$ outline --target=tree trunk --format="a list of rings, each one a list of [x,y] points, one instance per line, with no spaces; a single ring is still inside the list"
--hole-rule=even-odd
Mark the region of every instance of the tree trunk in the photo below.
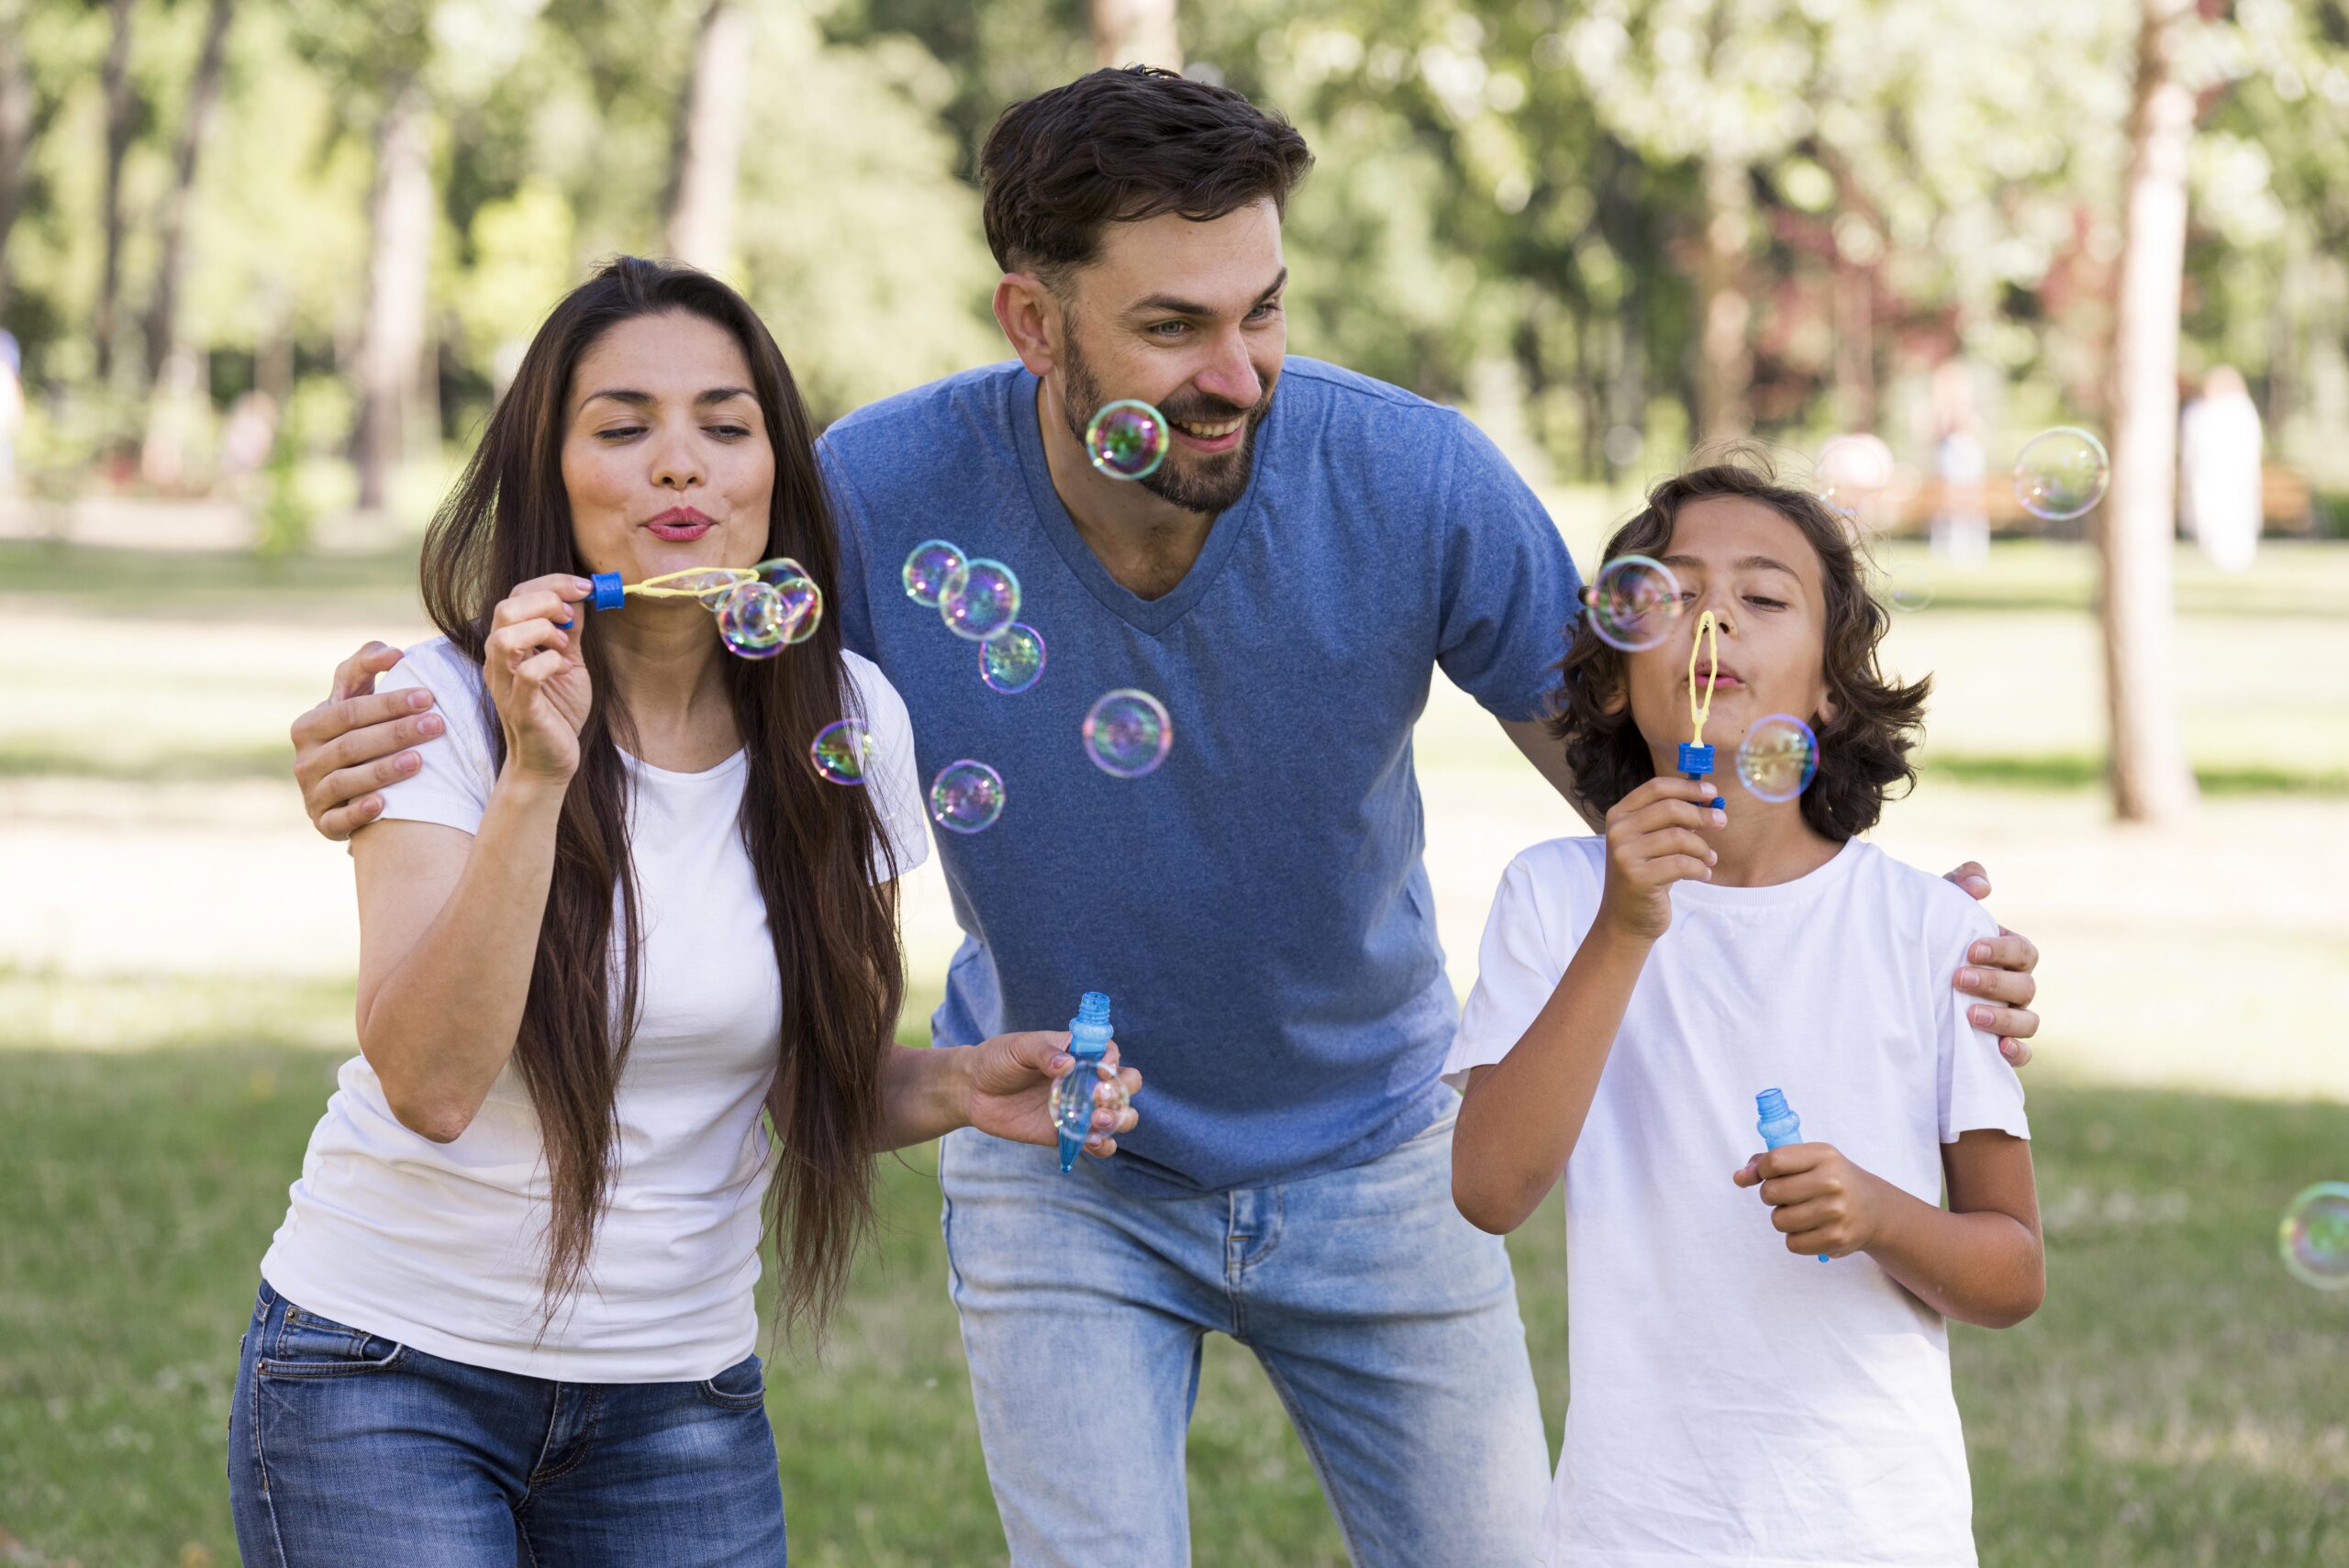
[[[94,319],[96,373],[101,384],[110,379],[117,323],[123,228],[120,186],[122,167],[130,139],[135,106],[128,69],[131,0],[110,0],[111,36],[102,72],[106,137],[101,222],[103,240],[100,284]]]
[[[412,76],[395,89],[378,126],[376,171],[372,203],[372,248],[369,298],[357,358],[360,406],[356,430],[361,507],[379,510],[385,503],[389,475],[404,453],[407,412],[417,386],[424,347],[429,258],[434,214],[429,174],[429,107],[421,80]]]
[[[185,224],[203,139],[219,88],[234,0],[210,0],[204,39],[175,151],[173,183],[166,201],[160,224],[160,255],[157,278],[144,326],[145,369],[150,384],[161,375],[165,358],[173,349],[179,292],[184,272]]]
[[[666,240],[671,256],[710,272],[727,267],[731,250],[735,196],[743,139],[752,17],[737,0],[711,0],[702,17],[691,80],[682,104],[674,146]]]
[[[1704,169],[1706,222],[1698,280],[1700,317],[1697,374],[1697,427],[1692,446],[1744,437],[1751,431],[1753,361],[1750,340],[1752,305],[1746,291],[1746,252],[1752,223],[1750,179],[1742,162],[1709,159]]]
[[[21,9],[12,5],[0,19],[0,309],[5,309],[9,277],[5,262],[7,239],[21,204],[25,165],[34,132],[35,95],[24,45]]]
[[[2103,573],[2102,623],[2114,808],[2121,821],[2152,822],[2177,817],[2191,807],[2197,794],[2177,717],[2172,579],[2176,463],[2178,348],[2187,227],[2187,166],[2196,109],[2193,93],[2173,75],[2173,52],[2181,22],[2193,13],[2193,0],[2140,0],[2141,20],[2110,384],[2113,475],[2099,536]]]
[[[1843,256],[1838,249],[1832,262],[1832,312],[1835,334],[1834,399],[1840,429],[1875,433],[1879,415],[1874,357],[1874,270]]]
[[[1090,0],[1090,15],[1098,67],[1146,64],[1180,72],[1184,64],[1177,32],[1178,0]]]

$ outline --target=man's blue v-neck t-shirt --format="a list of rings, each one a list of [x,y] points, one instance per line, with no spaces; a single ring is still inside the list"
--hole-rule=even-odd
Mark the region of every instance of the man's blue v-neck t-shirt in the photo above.
[[[839,516],[844,560],[834,604],[849,648],[877,662],[909,707],[921,780],[966,757],[995,767],[1007,786],[1001,818],[982,833],[934,833],[964,939],[932,1026],[938,1044],[967,1045],[1005,1030],[1065,1028],[1084,990],[1109,993],[1120,1051],[1146,1075],[1142,1121],[1105,1167],[1111,1181],[1141,1195],[1242,1186],[1364,1162],[1425,1129],[1452,1093],[1438,1078],[1457,1019],[1433,918],[1411,737],[1436,667],[1501,719],[1544,712],[1580,584],[1553,522],[1491,443],[1459,413],[1332,365],[1290,357],[1255,435],[1252,479],[1173,592],[1144,601],[1116,582],[1082,539],[1051,482],[1038,423],[1036,379],[1015,362],[959,374],[859,410],[829,428],[818,448]],[[1048,660],[1036,686],[1006,695],[982,683],[979,650],[905,594],[900,569],[915,545],[936,537],[1013,567]],[[1153,773],[1122,780],[1094,766],[1080,741],[1083,717],[1102,694],[1129,686],[1155,694],[1172,715],[1172,752]]]

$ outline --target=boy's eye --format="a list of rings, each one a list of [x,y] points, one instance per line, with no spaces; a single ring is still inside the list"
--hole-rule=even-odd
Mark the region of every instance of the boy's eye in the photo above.
[[[1749,603],[1774,609],[1781,609],[1786,607],[1785,602],[1757,595],[1745,595]]]

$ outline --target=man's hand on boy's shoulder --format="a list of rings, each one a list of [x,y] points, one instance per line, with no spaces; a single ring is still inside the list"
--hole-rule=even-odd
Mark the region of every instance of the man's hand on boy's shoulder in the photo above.
[[[2040,951],[2029,939],[2001,927],[1998,938],[1976,941],[1967,951],[1968,965],[1958,970],[1953,984],[1959,993],[1979,999],[1969,1007],[1968,1018],[1976,1027],[1998,1035],[2002,1054],[2017,1069],[2028,1065],[2033,1054],[2029,1041],[2038,1031],[2040,1018],[2031,1007],[2036,989],[2034,975]],[[1944,876],[1977,900],[1987,899],[1992,890],[1986,870],[1979,862],[1969,861]]]
[[[376,790],[415,773],[421,760],[410,748],[436,739],[445,728],[441,717],[431,712],[433,695],[419,686],[377,695],[374,680],[401,661],[402,650],[372,640],[336,668],[328,697],[295,719],[289,734],[295,750],[295,775],[308,816],[321,835],[340,842],[381,814],[384,803]]]

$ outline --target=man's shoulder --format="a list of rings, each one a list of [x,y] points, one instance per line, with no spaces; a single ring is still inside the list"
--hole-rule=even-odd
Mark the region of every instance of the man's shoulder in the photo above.
[[[923,450],[943,450],[946,443],[922,440],[923,432],[936,432],[953,425],[1000,420],[1014,388],[1026,373],[1019,361],[1012,360],[966,370],[868,404],[835,420],[823,433],[818,446],[847,457],[885,452],[896,462]]]

